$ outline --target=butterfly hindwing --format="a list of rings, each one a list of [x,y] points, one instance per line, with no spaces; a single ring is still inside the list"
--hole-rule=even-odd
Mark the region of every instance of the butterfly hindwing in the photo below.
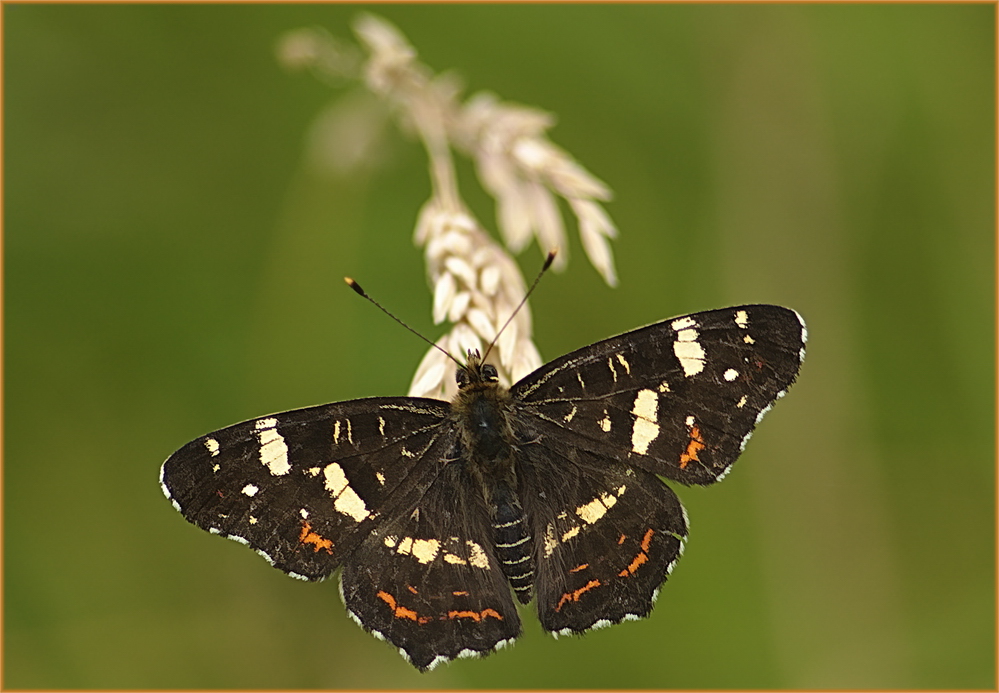
[[[425,670],[456,657],[485,654],[515,639],[522,629],[508,583],[497,562],[487,510],[481,493],[469,492],[477,487],[464,466],[453,464],[445,467],[429,490],[412,506],[404,506],[394,517],[385,516],[374,531],[370,533],[345,566],[341,578],[341,590],[347,610],[360,625],[394,644],[418,669]]]
[[[538,614],[542,627],[557,634],[581,632],[591,628],[649,615],[660,587],[680,555],[687,532],[686,516],[677,496],[654,475],[578,449],[562,449],[555,439],[541,435],[534,446],[525,446],[525,462],[522,466],[525,508],[533,521],[537,569],[535,588]],[[545,479],[543,498],[525,489],[535,489]]]
[[[173,454],[162,466],[161,484],[167,496],[188,520],[204,529],[246,543],[286,573],[312,581],[328,577],[363,536],[395,489],[432,482],[433,470],[419,469],[419,463],[427,457],[443,458],[440,439],[446,431],[447,403],[409,398],[370,398],[301,409],[239,423],[193,440]]]
[[[751,305],[704,312],[664,321],[596,343],[556,359],[514,385],[510,392],[531,412],[562,429],[558,437],[567,445],[576,445],[686,484],[708,484],[723,478],[740,453],[756,424],[793,382],[804,354],[805,328],[796,312],[779,306]]]

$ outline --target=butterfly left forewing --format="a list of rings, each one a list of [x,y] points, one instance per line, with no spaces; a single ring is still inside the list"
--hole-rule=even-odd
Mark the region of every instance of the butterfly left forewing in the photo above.
[[[667,320],[587,346],[553,361],[516,384],[510,391],[526,410],[558,427],[566,440],[615,460],[688,484],[707,484],[722,479],[743,449],[756,424],[793,382],[803,359],[806,334],[800,315],[789,309],[766,305],[749,305],[710,311]]]
[[[432,451],[446,432],[447,404],[438,401],[409,398],[375,398],[330,404],[276,414],[240,423],[195,439],[171,455],[161,467],[162,490],[186,519],[203,529],[247,544],[278,568],[294,576],[311,580],[327,578],[367,532],[398,488],[426,487],[437,473],[432,462],[418,463],[436,458]]]

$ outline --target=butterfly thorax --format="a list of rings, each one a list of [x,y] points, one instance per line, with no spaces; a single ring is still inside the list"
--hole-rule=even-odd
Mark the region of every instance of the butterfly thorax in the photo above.
[[[512,399],[508,389],[499,384],[495,366],[483,363],[478,353],[468,353],[468,362],[455,373],[459,391],[452,402],[452,415],[459,429],[462,462],[478,485],[490,514],[497,557],[505,574],[522,603],[530,602],[533,579],[533,546],[518,493],[517,471],[515,465],[517,442],[511,425]]]
[[[471,352],[466,366],[459,367],[456,374],[459,390],[452,403],[452,414],[458,426],[463,453],[472,474],[483,479],[508,481],[516,488],[514,465],[515,442],[510,420],[512,399],[507,389],[500,385],[495,367],[490,364],[482,363],[477,353]]]

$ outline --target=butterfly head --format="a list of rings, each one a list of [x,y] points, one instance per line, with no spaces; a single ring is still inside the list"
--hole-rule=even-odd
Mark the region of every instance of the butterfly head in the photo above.
[[[495,366],[484,362],[478,351],[469,350],[467,354],[465,366],[459,366],[456,371],[456,380],[460,391],[486,384],[498,382],[498,372]]]

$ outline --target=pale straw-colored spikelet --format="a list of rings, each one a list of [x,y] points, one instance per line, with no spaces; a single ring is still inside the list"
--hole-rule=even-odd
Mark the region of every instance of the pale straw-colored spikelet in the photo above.
[[[448,321],[453,327],[435,343],[461,362],[469,351],[484,352],[496,339],[488,360],[496,366],[503,384],[509,385],[541,366],[542,360],[532,340],[531,313],[526,304],[515,313],[526,292],[525,281],[510,254],[485,231],[460,197],[451,152],[457,151],[473,158],[481,185],[497,200],[497,226],[508,249],[521,252],[534,238],[544,253],[557,249],[555,269],[563,268],[568,257],[564,223],[558,200],[561,196],[575,216],[584,249],[591,262],[611,286],[617,283],[609,242],[618,232],[600,203],[611,198],[610,189],[545,137],[555,121],[552,115],[536,109],[500,101],[491,94],[481,93],[461,103],[460,86],[451,75],[439,76],[417,60],[417,52],[397,29],[379,17],[363,14],[353,27],[366,55],[355,63],[351,50],[319,30],[301,30],[285,35],[278,52],[286,66],[328,73],[327,80],[360,76],[369,91],[388,102],[405,130],[415,133],[427,149],[433,193],[418,215],[414,241],[425,249],[428,280],[433,292],[433,318],[436,325]],[[419,364],[409,394],[448,399],[455,393],[454,364],[444,352],[432,348]]]
[[[513,315],[492,351],[490,361],[496,365],[502,381],[508,385],[539,367],[542,361],[532,339],[530,310],[527,305],[514,312],[526,292],[526,286],[517,266],[507,253],[484,232],[468,212],[447,210],[437,199],[431,199],[421,211],[416,230],[416,242],[424,246],[429,280],[434,292],[433,309],[434,323],[450,321],[455,327],[436,343],[451,354],[464,356],[470,350],[482,352],[496,337],[499,329]],[[418,368],[410,389],[410,395],[447,397],[456,391],[450,360],[438,350],[432,348]]]
[[[516,253],[527,245],[533,235],[543,250],[555,247],[565,250],[565,231],[555,195],[563,196],[576,216],[584,248],[591,262],[611,286],[616,285],[616,275],[607,238],[615,238],[618,231],[596,200],[608,201],[612,194],[607,186],[588,172],[565,152],[546,139],[545,133],[554,123],[554,117],[540,110],[499,101],[493,94],[481,93],[470,98],[461,111],[456,130],[455,143],[475,159],[480,182],[497,200],[498,226],[508,246]],[[564,267],[569,255],[563,251],[555,259],[555,268]]]

